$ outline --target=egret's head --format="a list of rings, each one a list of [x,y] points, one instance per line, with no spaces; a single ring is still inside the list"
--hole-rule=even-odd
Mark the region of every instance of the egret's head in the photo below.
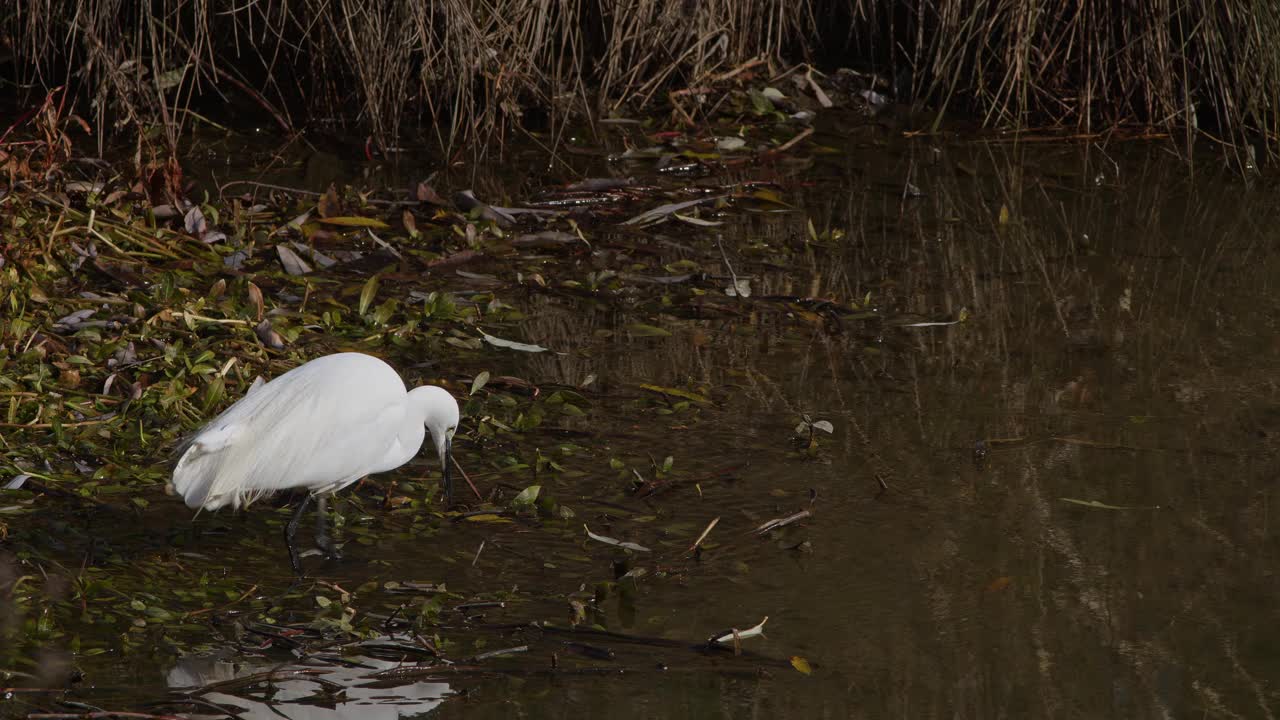
[[[460,415],[459,407],[452,395],[442,388],[434,386],[421,386],[413,390],[410,394],[423,415],[423,421],[430,435],[442,464],[443,481],[447,502],[451,495],[451,485],[450,472],[452,439],[459,423]]]

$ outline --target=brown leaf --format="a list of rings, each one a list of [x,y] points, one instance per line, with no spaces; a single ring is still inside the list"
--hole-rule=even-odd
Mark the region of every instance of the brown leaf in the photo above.
[[[78,369],[72,368],[62,369],[59,375],[59,383],[65,387],[74,388],[80,384],[81,380],[81,375]]]
[[[402,215],[402,221],[410,236],[416,236],[418,232],[416,225],[416,220],[412,212],[405,208]]]
[[[447,205],[446,201],[426,182],[424,181],[419,183],[416,189],[416,196],[418,201],[438,206],[443,206]]]
[[[462,264],[481,258],[483,254],[474,250],[462,250],[449,255],[437,258],[428,262],[427,265],[432,268]]]
[[[339,199],[336,192],[336,188],[331,184],[325,193],[321,195],[317,204],[318,213],[322,218],[340,215],[341,213]]]
[[[247,291],[249,299],[255,309],[255,319],[260,322],[263,318],[264,310],[264,300],[262,292],[258,286],[252,282],[247,283]]]
[[[986,592],[998,592],[1007,588],[1011,585],[1012,581],[1011,577],[1007,576],[1003,576],[995,579],[986,587]]]
[[[255,332],[262,343],[268,347],[275,349],[282,349],[285,345],[283,337],[273,329],[269,320],[264,320],[255,327]]]

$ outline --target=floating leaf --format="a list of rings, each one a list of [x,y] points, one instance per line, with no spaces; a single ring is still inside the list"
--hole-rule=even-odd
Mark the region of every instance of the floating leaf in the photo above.
[[[715,196],[674,203],[665,204],[642,213],[622,223],[626,225],[639,224],[648,224],[662,221],[680,211],[703,204],[714,202],[718,200],[723,196]]]
[[[273,328],[269,319],[265,319],[255,327],[255,331],[258,337],[264,345],[273,349],[280,349],[284,347],[284,338]]]
[[[415,195],[418,201],[438,206],[444,206],[448,204],[426,181],[418,182]]]
[[[287,227],[297,230],[300,230],[309,220],[311,215],[311,211],[307,211],[291,220],[287,223]]]
[[[791,665],[798,671],[806,675],[810,675],[812,672],[812,667],[808,660],[801,656],[791,656],[790,661]]]
[[[996,592],[1001,591],[1010,586],[1012,582],[1012,578],[1005,576],[995,578],[986,588],[986,592]]]
[[[296,252],[283,244],[278,244],[276,248],[278,255],[285,270],[288,274],[296,276],[309,273],[312,269]]]
[[[718,150],[725,151],[734,151],[742,148],[747,144],[744,138],[731,136],[718,139],[716,146]]]
[[[513,523],[511,519],[495,513],[486,513],[484,514],[468,516],[464,518],[467,522],[492,523]]]
[[[671,332],[663,328],[651,325],[637,323],[628,325],[625,327],[631,334],[641,337],[668,337],[672,335]]]
[[[295,241],[291,244],[298,252],[310,257],[310,259],[322,267],[326,268],[331,267],[338,262],[334,259],[310,246]]]
[[[736,640],[747,639],[754,637],[763,635],[765,625],[770,617],[766,616],[757,625],[746,630],[738,631],[732,631],[725,633],[713,638],[711,642],[720,643],[731,643]]]
[[[184,228],[186,232],[194,236],[199,237],[203,235],[207,228],[207,221],[199,206],[193,206],[184,217]]]
[[[706,404],[711,402],[709,398],[693,392],[676,388],[666,387],[649,384],[642,384],[640,388],[665,395],[683,398],[696,402]]]
[[[380,283],[379,275],[375,274],[366,281],[363,288],[359,299],[358,314],[361,316],[365,315],[376,296]]]
[[[753,191],[749,196],[754,199],[774,204],[789,207],[793,207],[784,201],[778,193],[769,189],[761,188]]]
[[[485,370],[474,377],[469,394],[474,395],[488,383],[490,376],[490,372]]]
[[[1010,212],[1007,205],[1002,204],[999,213],[998,220],[999,224],[1004,225],[1008,224],[1010,220]]]
[[[733,286],[725,287],[725,294],[731,297],[736,297],[749,298],[752,292],[749,278],[736,278]]]
[[[481,331],[484,340],[492,345],[524,352],[543,352],[548,349],[538,345],[522,343],[503,339],[495,337]]]
[[[321,223],[346,227],[368,228],[379,229],[388,229],[390,226],[384,221],[374,218],[355,216],[342,216],[338,217],[328,217],[319,219]]]
[[[693,225],[703,227],[711,227],[723,225],[723,221],[716,221],[706,220],[691,216],[683,215],[679,213],[676,213],[672,216],[681,221]]]
[[[753,108],[757,114],[766,114],[774,111],[774,106],[771,100],[763,93],[751,88],[748,92]]]
[[[834,427],[830,421],[823,420],[812,423],[812,428],[831,434],[834,432]]]
[[[622,541],[609,537],[596,534],[590,531],[588,527],[584,523],[584,529],[588,537],[602,543],[622,548],[639,552],[651,552],[651,550],[643,546],[634,543]]]
[[[264,298],[261,290],[257,285],[250,281],[246,286],[249,299],[255,309],[256,315],[256,320],[261,321],[264,313]]]
[[[540,493],[541,485],[531,485],[522,490],[510,503],[511,507],[515,509],[532,506],[537,499]]]

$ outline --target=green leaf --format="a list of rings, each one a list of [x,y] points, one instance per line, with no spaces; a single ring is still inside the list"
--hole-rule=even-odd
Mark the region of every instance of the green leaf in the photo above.
[[[391,226],[379,219],[356,216],[342,216],[338,217],[321,218],[320,222],[326,224],[348,227],[387,229]]]
[[[752,103],[753,109],[757,114],[766,114],[774,110],[774,106],[771,100],[760,91],[753,89],[749,89],[748,94]]]
[[[474,395],[485,386],[490,378],[490,371],[483,371],[475,376],[469,394]]]
[[[379,275],[375,274],[366,281],[361,293],[359,301],[358,314],[362,316],[365,315],[376,296],[380,283]]]
[[[512,508],[531,507],[538,497],[541,489],[541,485],[531,485],[524,489],[512,500],[510,504]]]
[[[514,522],[510,519],[494,513],[485,513],[487,514],[467,516],[463,519],[467,522],[494,523],[502,523],[509,524]]]
[[[711,403],[710,399],[702,395],[692,392],[680,389],[647,384],[643,384],[639,387],[643,389],[669,396],[678,397],[704,404]]]

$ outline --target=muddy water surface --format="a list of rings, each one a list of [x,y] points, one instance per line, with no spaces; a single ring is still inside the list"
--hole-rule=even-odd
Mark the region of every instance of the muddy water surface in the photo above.
[[[449,345],[435,358],[413,345],[383,349],[413,380],[446,378],[461,397],[481,371],[492,379],[470,400],[456,454],[490,504],[470,499],[462,515],[440,516],[423,503],[386,508],[386,496],[424,497],[437,475],[427,456],[338,500],[345,560],[303,559],[317,579],[292,587],[279,536],[286,508],[190,518],[180,503],[157,493],[137,524],[45,513],[11,534],[27,548],[73,567],[84,558],[158,584],[213,582],[226,595],[213,604],[152,588],[180,618],[128,632],[129,619],[78,626],[76,643],[106,652],[73,656],[65,639],[43,650],[84,670],[79,701],[142,710],[185,687],[215,716],[220,706],[253,718],[496,717],[1270,717],[1280,705],[1280,540],[1271,519],[1280,447],[1280,256],[1272,191],[1200,167],[1195,175],[1162,147],[902,141],[829,131],[817,136],[834,151],[805,165],[754,167],[711,180],[775,180],[785,202],[719,216],[716,228],[673,221],[645,230],[599,227],[587,247],[552,247],[432,276],[426,289],[494,293],[507,305],[485,331],[550,349],[542,354]],[[348,639],[337,649],[289,629],[306,625],[404,645],[367,653]],[[543,508],[512,517],[465,513],[506,506],[530,484],[542,487]],[[740,639],[741,655],[697,646],[729,628],[748,629],[768,617],[764,636]],[[590,531],[649,549],[629,552],[586,537]],[[805,511],[811,515],[760,535],[761,524]],[[46,705],[21,695],[1,715]],[[727,296],[735,277],[750,284],[750,298]],[[455,666],[437,663],[423,648],[434,647]],[[687,549],[715,521],[697,554]]]

